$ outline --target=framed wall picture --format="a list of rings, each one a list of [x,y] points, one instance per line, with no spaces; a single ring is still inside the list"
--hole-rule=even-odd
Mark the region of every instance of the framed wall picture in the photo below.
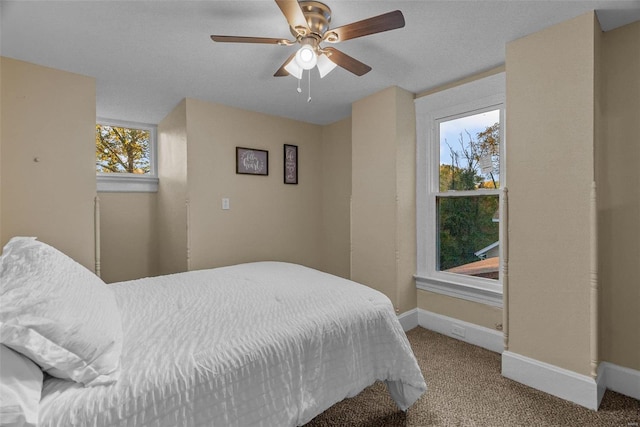
[[[268,176],[268,151],[241,147],[236,147],[236,173],[239,174],[261,175]]]
[[[298,184],[298,146],[294,145],[284,144],[284,184]]]

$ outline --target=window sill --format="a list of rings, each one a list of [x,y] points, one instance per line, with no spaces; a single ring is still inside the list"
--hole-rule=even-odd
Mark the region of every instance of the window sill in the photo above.
[[[501,308],[503,307],[503,296],[501,290],[494,290],[483,288],[477,286],[466,284],[440,280],[416,275],[415,278],[417,288],[423,290],[470,301]]]
[[[158,177],[141,175],[115,174],[97,174],[97,192],[158,192]]]

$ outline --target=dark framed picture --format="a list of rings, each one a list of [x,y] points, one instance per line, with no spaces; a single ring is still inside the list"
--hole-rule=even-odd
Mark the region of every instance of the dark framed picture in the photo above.
[[[294,145],[284,144],[284,184],[298,184],[298,146]]]
[[[268,151],[241,147],[236,147],[236,173],[239,174],[261,175],[268,176]]]

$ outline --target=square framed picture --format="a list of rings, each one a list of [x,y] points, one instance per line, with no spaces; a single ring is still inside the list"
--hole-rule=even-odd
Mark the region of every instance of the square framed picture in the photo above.
[[[241,147],[236,147],[236,174],[262,175],[264,176],[268,175],[268,151]]]
[[[284,184],[298,184],[298,146],[294,145],[284,144]]]

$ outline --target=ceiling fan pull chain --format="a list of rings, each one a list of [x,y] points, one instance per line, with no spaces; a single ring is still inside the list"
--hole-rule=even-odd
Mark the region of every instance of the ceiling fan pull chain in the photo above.
[[[302,90],[300,85],[301,79],[302,78],[298,79],[296,80],[298,80],[297,85],[297,91],[298,93],[302,93]]]
[[[307,102],[310,103],[311,101],[311,70],[308,70],[308,97]]]

